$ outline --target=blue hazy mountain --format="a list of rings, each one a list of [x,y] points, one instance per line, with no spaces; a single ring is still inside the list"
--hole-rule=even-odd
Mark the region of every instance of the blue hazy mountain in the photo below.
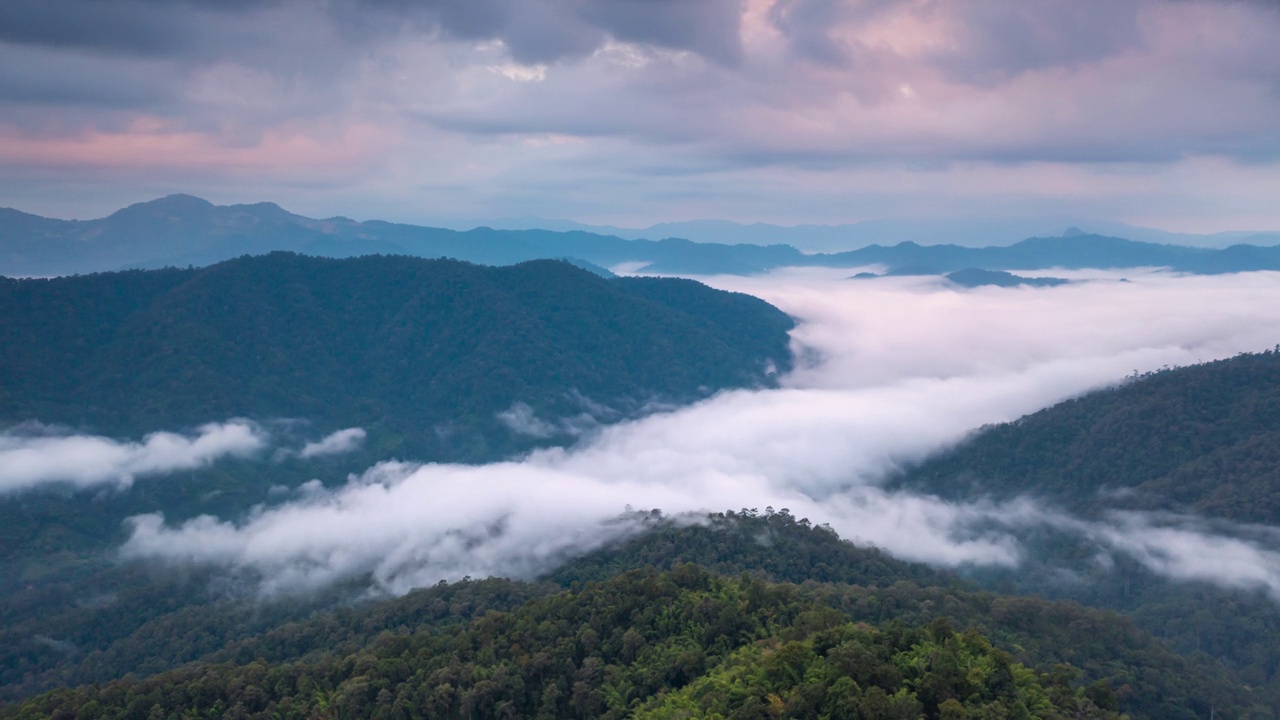
[[[204,266],[242,255],[284,251],[337,258],[379,254],[458,259],[488,265],[507,265],[535,259],[571,258],[604,268],[630,263],[648,273],[685,274],[754,274],[785,266],[851,267],[876,265],[893,274],[944,274],[970,268],[1011,271],[1056,268],[1117,268],[1162,267],[1186,273],[1218,273],[1280,269],[1280,245],[1238,244],[1219,249],[1137,241],[1071,229],[1062,235],[1033,237],[1009,245],[993,242],[984,247],[904,241],[893,245],[872,244],[852,251],[807,255],[791,244],[755,244],[759,240],[788,237],[784,234],[744,234],[733,236],[753,241],[733,244],[698,242],[677,237],[631,239],[576,230],[505,230],[481,227],[463,231],[370,220],[362,222],[340,217],[318,220],[293,214],[271,203],[219,206],[191,196],[175,195],[134,205],[101,219],[85,221],[54,220],[11,210],[0,210],[0,276],[50,276],[134,268]],[[1256,242],[1276,242],[1276,236],[1254,236]]]
[[[0,210],[0,276],[45,276],[139,268],[204,266],[242,255],[284,251],[338,258],[374,254],[406,255],[433,258],[445,257],[488,265],[507,265],[536,259],[577,258],[605,268],[630,261],[653,265],[655,271],[748,274],[803,261],[803,255],[792,247],[730,246],[695,243],[677,238],[633,241],[583,232],[511,231],[483,227],[462,231],[374,221],[359,222],[341,217],[318,220],[292,214],[271,203],[219,206],[188,195],[175,195],[131,206],[99,220],[69,221],[43,218],[13,210]]]
[[[950,282],[961,287],[972,288],[988,286],[1001,287],[1054,287],[1070,282],[1062,278],[1046,277],[1025,277],[1002,271],[985,270],[976,268],[969,268],[949,273],[944,277]]]
[[[1280,232],[1234,231],[1203,234],[1174,232],[1113,221],[1057,216],[1039,216],[1026,218],[996,219],[972,218],[881,218],[843,224],[811,224],[781,225],[765,223],[743,223],[710,219],[660,223],[641,228],[586,224],[563,220],[521,218],[487,221],[491,226],[514,230],[536,228],[563,231],[576,230],[631,239],[663,237],[683,237],[697,242],[735,244],[789,244],[809,253],[841,252],[873,244],[890,245],[908,242],[924,245],[951,244],[969,247],[1006,246],[1029,237],[1060,235],[1074,228],[1083,228],[1085,232],[1159,244],[1187,245],[1210,248],[1223,248],[1236,244],[1272,245],[1280,243]],[[480,222],[455,221],[449,227],[474,227]]]

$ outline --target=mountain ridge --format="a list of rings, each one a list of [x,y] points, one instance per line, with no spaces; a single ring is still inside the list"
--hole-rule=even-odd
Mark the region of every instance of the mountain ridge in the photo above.
[[[552,419],[584,412],[572,399],[577,392],[626,416],[654,398],[683,403],[722,388],[765,385],[791,365],[788,333],[793,322],[779,310],[751,296],[722,292],[682,278],[604,278],[563,261],[541,260],[501,267],[407,257],[374,256],[342,260],[278,253],[240,258],[199,269],[140,270],[45,280],[0,281],[0,369],[15,381],[0,389],[0,412],[10,424],[32,419],[130,434],[185,427],[228,417],[301,417],[332,425],[329,432],[351,424],[382,425],[432,459],[493,460],[491,444],[510,445],[519,438],[496,415],[517,403]],[[442,426],[452,427],[450,443],[437,437]]]
[[[881,265],[891,274],[944,274],[964,269],[1006,270],[1167,267],[1179,273],[1222,273],[1280,269],[1280,246],[1235,245],[1222,249],[1144,242],[1076,231],[1061,236],[1025,238],[1009,245],[979,247],[906,241],[893,245],[872,244],[842,252],[805,254],[791,244],[705,243],[674,237],[628,239],[580,230],[507,230],[481,226],[463,231],[373,220],[356,221],[345,218],[314,219],[294,214],[271,202],[218,206],[190,195],[175,195],[135,204],[95,221],[66,221],[21,214],[0,225],[0,275],[49,276],[138,268],[204,266],[246,254],[287,251],[341,258],[377,253],[451,258],[492,265],[507,265],[534,259],[572,257],[608,268],[631,262],[654,274],[755,274],[786,266],[849,267]]]

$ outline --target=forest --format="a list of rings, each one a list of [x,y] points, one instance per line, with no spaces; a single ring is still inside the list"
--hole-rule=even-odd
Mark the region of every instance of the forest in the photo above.
[[[543,260],[499,268],[453,261],[384,256],[339,260],[274,253],[232,260],[206,268],[106,273],[50,279],[0,280],[0,376],[16,379],[0,387],[0,422],[9,425],[36,420],[119,436],[192,426],[229,417],[305,419],[321,434],[356,425],[368,431],[379,458],[402,453],[424,460],[481,462],[500,458],[548,440],[504,426],[497,414],[518,404],[548,418],[581,417],[590,426],[635,416],[649,407],[688,402],[724,388],[767,386],[790,367],[789,317],[760,300],[676,278],[603,278],[562,261]]]
[[[652,531],[570,563],[540,581],[471,580],[414,591],[400,598],[352,603],[337,591],[306,606],[292,600],[273,605],[248,597],[198,601],[205,578],[189,578],[134,598],[143,604],[171,602],[143,624],[99,651],[63,657],[39,679],[30,658],[7,658],[9,668],[29,663],[22,678],[8,673],[6,717],[296,716],[377,717],[876,717],[1069,717],[1196,718],[1212,710],[1226,717],[1270,717],[1275,698],[1238,680],[1221,663],[1181,655],[1121,615],[1068,602],[992,594],[970,582],[842,541],[829,529],[782,511],[745,510],[715,514],[694,525],[647,513]],[[87,627],[118,630],[136,601],[105,608]],[[34,689],[78,685],[22,700]]]

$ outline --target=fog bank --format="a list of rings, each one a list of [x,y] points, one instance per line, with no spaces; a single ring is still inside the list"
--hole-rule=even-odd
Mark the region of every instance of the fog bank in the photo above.
[[[1023,556],[1017,533],[1034,523],[1068,526],[1073,522],[1029,503],[954,503],[879,487],[886,474],[957,442],[982,424],[1006,421],[1139,372],[1266,349],[1280,341],[1280,273],[1187,278],[1143,273],[1124,283],[1112,277],[1051,288],[959,290],[923,277],[844,281],[853,271],[795,271],[754,278],[707,278],[711,284],[760,296],[799,319],[792,338],[800,363],[779,389],[725,392],[698,404],[589,432],[574,447],[539,451],[519,460],[480,466],[386,462],[332,490],[313,488],[295,500],[241,519],[199,518],[175,527],[156,514],[135,518],[125,557],[206,563],[262,572],[268,591],[304,588],[371,573],[380,588],[394,592],[470,575],[529,577],[629,532],[633,527],[616,519],[627,505],[679,513],[773,506],[833,527],[845,538],[879,545],[899,557],[942,565],[1016,564]],[[1075,529],[1169,577],[1275,588],[1275,556],[1262,541],[1235,541],[1200,530],[1170,528],[1133,515]],[[1185,551],[1198,543],[1212,550],[1216,561],[1192,563]]]

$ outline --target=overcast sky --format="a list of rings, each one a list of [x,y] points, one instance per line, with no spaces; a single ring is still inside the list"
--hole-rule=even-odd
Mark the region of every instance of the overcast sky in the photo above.
[[[220,202],[274,201],[306,215],[406,220],[533,216],[639,226],[661,221],[712,218],[783,223],[854,221],[880,217],[1064,215],[1122,220],[1179,231],[1280,228],[1280,2],[1255,0],[547,0],[7,0],[0,4],[0,205],[61,217],[98,217],[128,203],[184,191]]]

